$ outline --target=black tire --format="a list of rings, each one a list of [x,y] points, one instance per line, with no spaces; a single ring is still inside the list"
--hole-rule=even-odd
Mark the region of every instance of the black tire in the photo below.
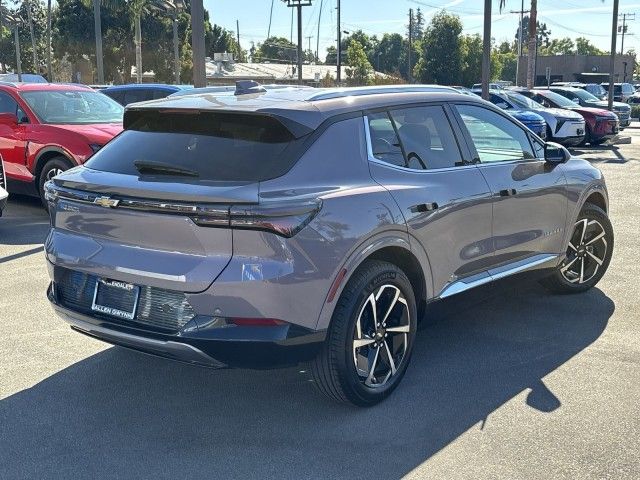
[[[394,265],[383,261],[365,261],[349,281],[337,302],[323,349],[312,362],[310,367],[316,387],[324,394],[335,401],[362,406],[372,406],[383,400],[395,390],[405,373],[410,360],[417,327],[417,317],[414,293],[410,282],[404,272]],[[375,332],[363,333],[373,322],[371,296],[381,292],[374,308],[387,310],[383,302],[397,291],[406,302],[406,312],[402,302],[389,301],[389,305],[395,305],[389,316],[387,329],[397,330],[408,327],[408,333],[393,332],[387,341],[380,317],[380,328]],[[386,367],[391,375],[381,381],[370,375],[365,379],[356,365],[361,360],[366,361],[368,369],[371,357],[372,372],[376,371],[375,364],[383,369],[382,376]],[[374,342],[369,345],[355,348],[354,344],[359,317],[361,328],[359,338]],[[396,352],[404,352],[397,366],[392,360]],[[396,365],[395,374],[391,373],[391,364]]]
[[[65,171],[73,167],[72,163],[64,156],[56,156],[47,161],[43,167],[38,178],[38,191],[42,204],[47,208],[47,203],[44,197],[44,185],[52,176],[56,170]]]
[[[571,239],[570,244],[567,248],[567,259],[558,266],[552,275],[541,280],[542,285],[554,293],[563,294],[579,293],[590,289],[597,284],[606,272],[611,260],[614,246],[614,232],[610,221],[606,213],[600,208],[587,202],[578,216]],[[584,225],[588,225],[582,241],[579,240]],[[605,235],[594,241],[601,233]]]

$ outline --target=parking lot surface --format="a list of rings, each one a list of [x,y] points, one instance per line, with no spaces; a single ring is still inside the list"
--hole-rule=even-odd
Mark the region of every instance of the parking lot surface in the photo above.
[[[496,286],[458,297],[435,308],[430,322],[418,335],[412,363],[403,382],[390,399],[367,410],[337,405],[316,394],[304,367],[267,371],[211,370],[183,365],[109,346],[71,331],[53,312],[44,296],[48,281],[42,247],[48,228],[48,218],[36,200],[14,196],[0,222],[0,479],[163,478],[463,478],[636,479],[640,477],[640,217],[640,126],[626,130],[632,144],[574,151],[600,167],[607,178],[616,243],[610,270],[596,289],[576,296],[552,296],[534,283]]]

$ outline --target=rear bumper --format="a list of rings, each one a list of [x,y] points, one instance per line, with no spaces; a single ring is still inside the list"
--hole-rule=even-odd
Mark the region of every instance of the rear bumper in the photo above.
[[[73,310],[62,305],[58,299],[52,282],[47,291],[47,296],[57,314],[76,331],[111,344],[125,347],[144,353],[195,365],[214,368],[236,367],[261,369],[293,365],[312,359],[319,351],[324,341],[326,332],[303,331],[290,325],[277,326],[233,327],[224,324],[218,325],[214,321],[205,326],[203,321],[198,325],[188,325],[180,331],[173,333],[166,333],[138,328],[119,321],[111,321],[102,316],[95,316]]]

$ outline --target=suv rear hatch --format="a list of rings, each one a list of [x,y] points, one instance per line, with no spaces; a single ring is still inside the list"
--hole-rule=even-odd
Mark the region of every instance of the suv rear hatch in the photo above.
[[[126,112],[125,131],[104,147],[83,166],[64,172],[46,186],[53,227],[46,243],[47,258],[55,265],[85,272],[99,277],[183,292],[199,292],[208,288],[229,262],[233,253],[232,228],[264,228],[283,235],[293,234],[297,223],[271,221],[273,217],[291,219],[301,214],[300,206],[265,206],[259,204],[259,181],[283,175],[297,159],[300,140],[275,117],[268,115],[189,111],[164,111],[158,109]],[[313,205],[301,210],[311,212]]]

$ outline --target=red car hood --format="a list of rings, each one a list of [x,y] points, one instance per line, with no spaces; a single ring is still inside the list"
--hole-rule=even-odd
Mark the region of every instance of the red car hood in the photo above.
[[[57,128],[69,131],[75,134],[84,136],[87,140],[87,143],[92,144],[104,145],[123,130],[122,123],[111,123],[109,124],[97,124],[77,125],[65,124],[51,125]]]
[[[586,107],[576,106],[571,109],[581,114],[585,114],[593,116],[595,115],[604,117],[611,116],[612,118],[616,115],[605,109],[596,108],[590,107]]]

